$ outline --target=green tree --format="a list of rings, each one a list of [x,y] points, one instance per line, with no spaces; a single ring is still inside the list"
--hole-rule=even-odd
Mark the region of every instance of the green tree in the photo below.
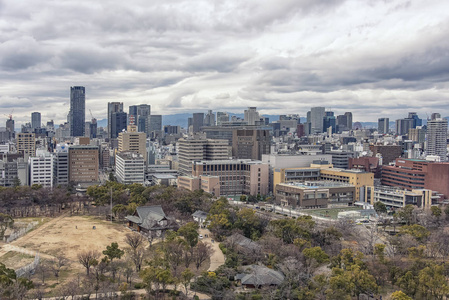
[[[310,216],[301,216],[296,219],[286,219],[274,220],[270,221],[271,228],[274,235],[282,239],[285,243],[289,244],[293,243],[295,239],[300,238],[308,240],[311,238],[312,229],[314,228],[315,223]]]
[[[107,256],[111,262],[116,258],[119,259],[124,255],[124,251],[122,250],[118,247],[118,243],[114,242],[110,244],[112,245],[106,247],[106,250],[103,251],[103,254]]]
[[[406,294],[401,291],[395,291],[391,296],[391,300],[412,300],[414,299],[410,297],[406,295]]]
[[[408,204],[398,212],[399,217],[408,225],[409,225],[412,223],[413,219],[414,205]]]
[[[186,296],[188,296],[188,286],[189,286],[192,279],[194,278],[195,274],[188,268],[181,273],[181,281],[184,286],[185,290]]]
[[[398,286],[405,291],[405,293],[413,298],[414,298],[418,291],[419,286],[418,277],[414,275],[412,271],[407,271],[405,274],[398,278],[397,283]]]
[[[412,224],[414,225],[406,225],[401,227],[400,230],[400,234],[408,234],[415,238],[418,242],[423,242],[429,237],[430,233],[428,229],[422,226],[417,224]]]
[[[424,294],[431,295],[436,299],[442,300],[449,292],[449,288],[447,279],[445,273],[444,266],[440,265],[432,264],[431,265],[423,269],[419,272],[419,287],[423,292]]]
[[[309,278],[313,271],[314,270],[319,266],[327,262],[329,262],[329,256],[319,247],[314,247],[312,248],[307,248],[302,251],[303,255],[304,255],[305,261],[304,265],[306,270],[307,276]]]
[[[374,208],[375,210],[378,214],[383,213],[387,213],[387,208],[385,204],[382,202],[378,201],[374,203]]]
[[[254,210],[250,208],[241,208],[237,213],[237,219],[235,223],[234,222],[234,227],[242,230],[245,237],[257,240],[259,239],[263,232],[263,227],[260,219],[256,214]]]
[[[199,225],[195,222],[189,222],[178,229],[177,233],[185,239],[190,247],[195,247],[198,242],[199,235],[198,233]]]

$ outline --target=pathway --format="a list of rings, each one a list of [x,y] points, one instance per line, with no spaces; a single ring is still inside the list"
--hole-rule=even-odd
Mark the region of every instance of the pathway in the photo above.
[[[212,241],[211,234],[209,230],[208,229],[200,228],[199,231],[200,234],[203,235],[203,239],[200,239],[205,243],[211,245],[214,252],[211,257],[210,260],[210,266],[208,270],[209,271],[215,271],[217,268],[225,263],[225,258],[220,248],[219,247],[219,243],[215,241],[213,243]],[[206,237],[206,233],[207,235],[209,237]]]

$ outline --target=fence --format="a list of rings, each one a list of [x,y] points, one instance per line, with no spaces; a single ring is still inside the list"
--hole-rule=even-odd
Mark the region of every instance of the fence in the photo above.
[[[40,223],[36,221],[30,223],[28,223],[27,227],[20,228],[19,230],[12,232],[8,238],[5,237],[5,242],[9,243],[24,235],[35,227]]]
[[[17,277],[21,277],[34,271],[38,265],[40,260],[40,257],[38,252],[34,252],[29,250],[23,249],[14,249],[14,251],[21,252],[21,253],[35,255],[34,261],[31,263],[15,271]]]

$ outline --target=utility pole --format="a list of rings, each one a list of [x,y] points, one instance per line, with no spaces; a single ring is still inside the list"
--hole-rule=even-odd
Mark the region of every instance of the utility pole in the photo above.
[[[111,185],[110,192],[110,199],[111,213],[111,224],[112,222],[112,216],[113,218],[112,211],[112,187]]]

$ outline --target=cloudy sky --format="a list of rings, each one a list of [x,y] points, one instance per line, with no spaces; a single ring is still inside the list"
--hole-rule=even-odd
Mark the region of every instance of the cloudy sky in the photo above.
[[[0,109],[2,119],[14,109],[15,123],[29,122],[31,111],[41,111],[43,123],[52,118],[57,123],[65,121],[69,108],[69,86],[81,85],[86,87],[87,105],[98,119],[106,118],[107,101],[123,101],[126,106],[142,103],[151,104],[153,113],[161,114],[213,110],[241,112],[248,106],[257,106],[262,113],[271,114],[299,113],[303,117],[311,106],[325,106],[339,114],[352,110],[355,121],[376,121],[379,116],[394,118],[406,117],[407,111],[416,111],[422,117],[435,111],[449,116],[449,2],[440,0],[413,1],[395,0],[244,0],[222,0],[108,1],[0,0]]]

